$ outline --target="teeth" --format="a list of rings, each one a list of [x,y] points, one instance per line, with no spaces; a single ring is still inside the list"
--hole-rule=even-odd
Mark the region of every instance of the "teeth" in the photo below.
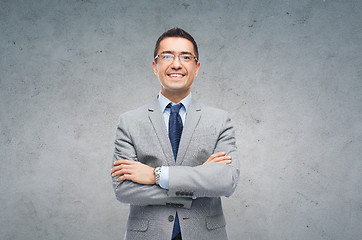
[[[180,74],[171,74],[168,76],[175,77],[182,77],[184,75]]]

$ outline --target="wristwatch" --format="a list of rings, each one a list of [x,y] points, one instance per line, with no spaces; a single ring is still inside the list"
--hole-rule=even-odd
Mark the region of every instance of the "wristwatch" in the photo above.
[[[160,176],[161,172],[161,167],[156,167],[153,172],[155,176],[157,186],[158,185],[159,185]]]

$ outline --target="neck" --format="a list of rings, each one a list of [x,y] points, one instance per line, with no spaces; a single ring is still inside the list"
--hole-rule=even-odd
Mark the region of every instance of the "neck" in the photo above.
[[[190,88],[188,91],[184,92],[170,92],[166,91],[163,89],[161,89],[162,96],[163,94],[166,98],[175,103],[178,103],[183,99],[189,95],[190,91]]]

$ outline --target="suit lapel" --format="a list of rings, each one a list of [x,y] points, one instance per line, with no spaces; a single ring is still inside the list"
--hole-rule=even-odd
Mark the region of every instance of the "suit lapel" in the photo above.
[[[148,109],[148,115],[155,132],[162,148],[167,161],[171,167],[172,166],[176,164],[175,163],[171,145],[167,132],[162,113],[159,104],[158,100],[157,99],[151,103]]]
[[[189,108],[187,112],[186,119],[184,125],[183,131],[182,133],[179,147],[176,161],[177,165],[181,165],[182,162],[186,153],[196,127],[198,125],[201,115],[201,108],[200,103],[199,105],[197,101],[193,100],[192,101]]]

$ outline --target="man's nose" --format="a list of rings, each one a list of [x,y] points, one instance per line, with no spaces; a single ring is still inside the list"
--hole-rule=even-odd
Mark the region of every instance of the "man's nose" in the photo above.
[[[176,56],[176,54],[172,62],[172,66],[170,66],[174,69],[178,69],[182,68],[182,66],[181,62],[179,58],[179,56]]]

